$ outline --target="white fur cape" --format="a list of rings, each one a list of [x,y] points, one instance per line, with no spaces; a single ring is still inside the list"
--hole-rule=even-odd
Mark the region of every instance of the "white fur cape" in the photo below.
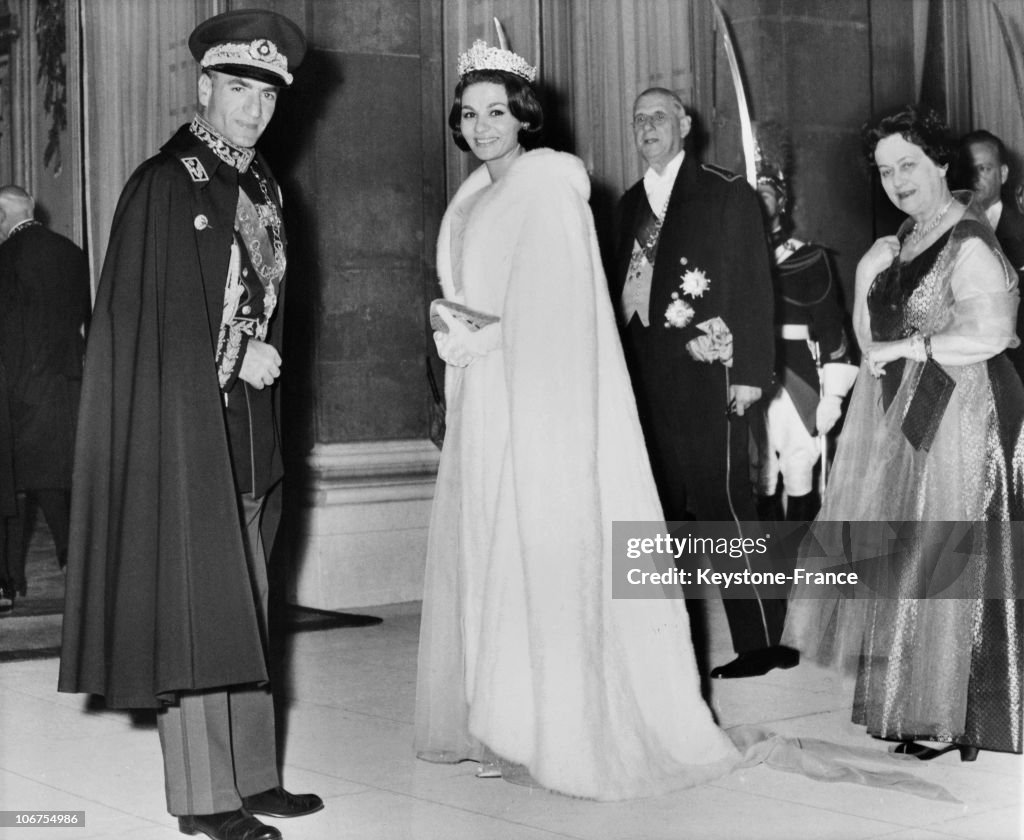
[[[444,762],[481,757],[483,744],[508,761],[523,765],[541,786],[597,800],[651,795],[715,778],[737,764],[738,754],[701,699],[685,608],[682,600],[624,600],[611,597],[611,529],[613,520],[661,520],[661,513],[612,312],[587,199],[590,182],[578,158],[542,149],[524,155],[493,185],[484,166],[467,179],[446,213],[437,252],[444,295],[502,318],[500,348],[447,377],[448,425],[431,522],[418,677],[416,739],[419,756]]]

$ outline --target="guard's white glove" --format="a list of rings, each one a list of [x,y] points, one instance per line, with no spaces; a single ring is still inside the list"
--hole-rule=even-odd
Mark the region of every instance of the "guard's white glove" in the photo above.
[[[816,427],[819,435],[827,434],[834,426],[841,416],[842,410],[842,402],[840,396],[829,395],[821,398],[817,406],[816,413]]]
[[[443,305],[436,310],[448,326],[448,332],[434,331],[433,336],[439,357],[448,364],[458,367],[465,367],[475,360],[498,348],[501,342],[501,330],[500,323],[490,324],[476,330],[471,330]]]
[[[842,400],[850,391],[856,379],[858,369],[855,365],[839,362],[831,362],[823,365],[820,374],[823,393],[816,410],[816,425],[818,434],[823,435],[828,433],[838,421],[842,412]]]
[[[857,377],[858,369],[856,365],[839,362],[830,362],[823,365],[820,373],[823,393],[827,396],[836,396],[841,399],[849,393]]]

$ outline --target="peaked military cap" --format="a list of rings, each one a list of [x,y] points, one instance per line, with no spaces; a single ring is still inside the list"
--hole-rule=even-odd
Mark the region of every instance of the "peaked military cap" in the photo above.
[[[240,9],[219,14],[199,24],[189,37],[189,49],[202,68],[215,70],[280,86],[290,85],[293,79],[292,72],[302,62],[306,49],[306,41],[302,32],[294,22],[280,14],[265,9]]]

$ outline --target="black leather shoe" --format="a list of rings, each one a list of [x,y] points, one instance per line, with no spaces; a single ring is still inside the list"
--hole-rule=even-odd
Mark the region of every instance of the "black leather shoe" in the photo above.
[[[787,669],[794,667],[799,663],[799,651],[783,646],[774,646],[769,648],[739,654],[732,662],[714,668],[710,673],[711,679],[725,679],[740,678],[763,675],[776,668]]]
[[[314,813],[323,809],[324,804],[321,798],[314,794],[294,794],[287,791],[282,786],[277,786],[261,793],[243,797],[243,807],[251,813],[280,818],[286,818],[302,816]]]
[[[189,835],[203,833],[213,840],[281,840],[282,836],[279,830],[274,827],[266,825],[245,811],[240,809],[235,811],[218,813],[207,815],[189,815],[179,817],[179,828],[182,833]]]

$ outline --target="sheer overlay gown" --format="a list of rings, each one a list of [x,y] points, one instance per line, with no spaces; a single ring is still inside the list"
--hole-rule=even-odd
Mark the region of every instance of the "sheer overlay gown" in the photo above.
[[[914,449],[901,428],[924,365],[907,359],[889,365],[877,380],[863,364],[853,393],[824,504],[814,530],[822,545],[866,533],[877,545],[857,544],[858,556],[885,564],[886,589],[875,597],[822,597],[821,587],[797,587],[792,600],[784,639],[820,661],[850,667],[857,675],[852,717],[874,736],[898,740],[926,739],[1020,753],[1022,748],[1022,670],[1024,666],[1024,624],[1020,594],[1024,552],[1018,528],[1007,524],[1024,519],[1024,388],[1003,350],[1017,345],[1014,328],[1019,297],[1015,274],[1009,270],[989,226],[973,203],[950,231],[909,263],[896,262],[876,277],[866,294],[871,336],[858,336],[861,342],[902,339],[916,332],[944,338],[933,357],[956,382],[930,449]],[[957,580],[936,580],[939,549],[967,533],[972,538]],[[877,527],[857,531],[855,522],[894,523],[889,539]],[[967,203],[970,194],[957,194],[958,202]],[[954,592],[970,597],[934,597]]]

